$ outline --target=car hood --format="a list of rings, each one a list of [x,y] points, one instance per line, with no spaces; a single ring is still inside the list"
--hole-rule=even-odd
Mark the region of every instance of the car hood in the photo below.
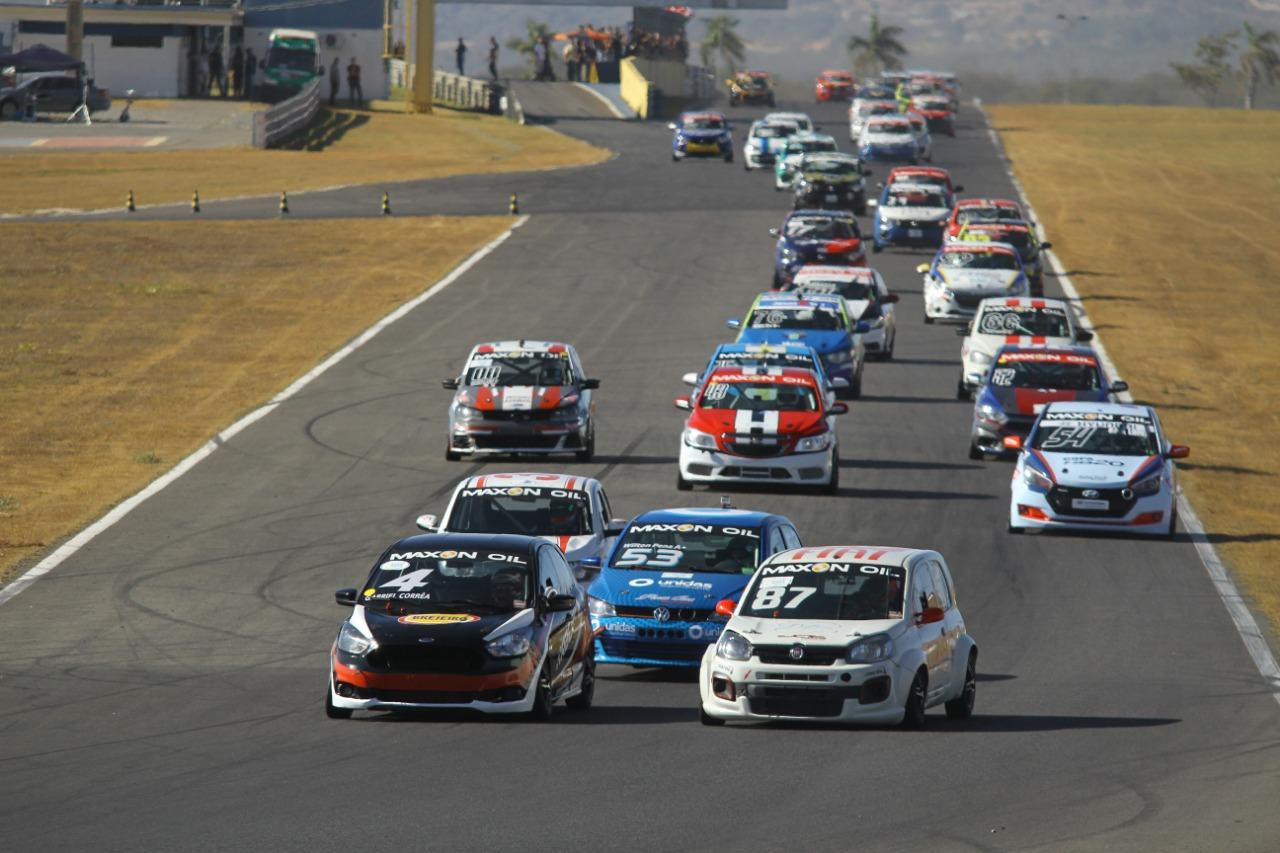
[[[1107,395],[1102,391],[1082,391],[1055,389],[1016,388],[992,384],[986,387],[1005,413],[1026,416],[1033,416],[1039,413],[1049,402],[1107,402]]]
[[[719,437],[725,434],[795,435],[819,431],[825,426],[825,417],[821,412],[801,411],[758,411],[697,408],[691,413],[687,423],[688,427]]]
[[[873,133],[866,133],[860,141],[860,145],[876,145],[887,146],[910,145],[914,143],[914,137],[909,135]]]
[[[814,620],[792,619],[765,619],[746,616],[736,616],[728,627],[746,637],[753,645],[767,644],[836,645],[848,644],[859,637],[882,633],[888,633],[901,624],[902,619],[870,620]]]
[[[713,130],[685,131],[682,130],[677,133],[687,141],[696,142],[704,142],[719,141],[722,137],[725,131]]]
[[[663,572],[620,569],[605,567],[587,590],[591,596],[618,605],[626,606],[713,609],[718,601],[727,598],[736,599],[750,579],[752,574],[667,571]]]
[[[849,333],[837,330],[833,331],[800,330],[794,329],[761,329],[749,328],[742,330],[737,343],[760,344],[758,343],[776,344],[798,342],[807,344],[823,355],[833,352],[850,349],[851,342]]]
[[[839,175],[835,175],[819,172],[806,172],[801,174],[804,180],[816,186],[854,184],[862,180],[862,176],[857,174]]]
[[[912,207],[883,208],[877,208],[882,221],[900,221],[904,220],[921,221],[934,221],[939,223],[948,218],[950,212],[949,208],[935,207]]]
[[[529,609],[498,614],[488,613],[469,613],[464,610],[446,613],[415,614],[397,617],[383,612],[375,607],[361,606],[364,623],[372,637],[381,645],[400,645],[437,644],[449,646],[477,645],[499,628],[509,629],[532,622],[533,611]]]
[[[483,411],[512,411],[538,409],[553,409],[565,404],[576,391],[575,386],[524,386],[478,387],[470,386],[459,390],[455,400],[459,403]]]
[[[1019,272],[1015,270],[939,268],[938,273],[946,284],[953,289],[964,290],[990,291],[995,292],[1008,289],[1019,276]]]
[[[1159,456],[1128,456],[1098,455],[1078,452],[1062,453],[1038,451],[1029,451],[1042,468],[1047,464],[1049,472],[1060,485],[1089,488],[1124,488],[1136,475],[1145,476],[1161,467],[1163,463]]]
[[[840,254],[858,251],[862,246],[862,241],[858,238],[826,239],[802,239],[788,238],[785,243],[786,246],[800,252],[806,253],[813,252],[824,252],[828,254]]]

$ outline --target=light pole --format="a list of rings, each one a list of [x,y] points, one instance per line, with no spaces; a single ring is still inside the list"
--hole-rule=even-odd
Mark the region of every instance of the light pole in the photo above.
[[[1064,24],[1064,44],[1066,48],[1064,68],[1063,95],[1063,104],[1070,104],[1070,85],[1073,74],[1070,64],[1070,37],[1077,26],[1089,18],[1085,15],[1067,15],[1059,12],[1055,17]]]

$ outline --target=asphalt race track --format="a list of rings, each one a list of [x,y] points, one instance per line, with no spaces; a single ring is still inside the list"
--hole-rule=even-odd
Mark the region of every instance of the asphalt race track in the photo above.
[[[645,850],[844,851],[859,849],[1277,850],[1280,837],[1280,710],[1253,667],[1190,542],[1006,533],[1010,464],[966,459],[971,404],[955,401],[959,340],[948,325],[924,326],[916,265],[928,255],[891,251],[873,258],[901,299],[896,361],[867,364],[864,396],[841,421],[842,493],[837,497],[741,491],[736,505],[788,514],[809,544],[858,543],[933,547],[948,556],[969,628],[981,648],[976,718],[952,724],[935,708],[924,732],[791,726],[701,727],[693,675],[603,666],[594,709],[582,715],[560,709],[548,724],[450,717],[325,719],[326,652],[346,611],[332,604],[332,590],[357,583],[380,548],[410,531],[419,512],[440,510],[457,479],[482,470],[566,470],[603,479],[616,511],[719,502],[719,492],[676,493],[675,458],[683,416],[670,402],[755,295],[769,285],[774,227],[789,205],[769,176],[715,161],[671,163],[665,125],[610,121],[578,93],[547,91],[538,107],[555,128],[612,148],[620,156],[596,167],[523,175],[461,178],[393,187],[396,214],[502,212],[513,189],[531,219],[461,279],[388,329],[0,609],[0,847],[7,851]],[[600,377],[597,461],[590,464],[536,462],[446,463],[442,454],[448,393],[439,388],[475,341],[514,337],[568,339],[577,345],[591,375]],[[973,194],[1013,195],[978,115],[966,106],[958,139],[937,139],[934,158]],[[308,194],[291,199],[295,216],[376,215],[381,187]],[[272,202],[207,203],[206,218],[274,216]],[[847,145],[842,106],[808,108]],[[137,218],[192,215],[171,207],[138,212]],[[752,111],[735,114],[739,139]],[[1141,400],[1144,377],[1126,376]]]

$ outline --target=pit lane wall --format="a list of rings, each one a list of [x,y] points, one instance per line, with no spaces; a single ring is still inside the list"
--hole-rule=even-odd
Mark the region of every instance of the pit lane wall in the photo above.
[[[708,103],[715,96],[714,75],[707,69],[689,65],[682,61],[646,59],[638,57],[628,57],[620,63],[621,97],[639,118],[656,118],[677,113],[684,109]]]
[[[620,61],[620,75],[621,97],[640,119],[646,119],[656,115],[658,102],[660,95],[655,84],[645,76],[640,67],[640,61],[635,57],[628,57]]]

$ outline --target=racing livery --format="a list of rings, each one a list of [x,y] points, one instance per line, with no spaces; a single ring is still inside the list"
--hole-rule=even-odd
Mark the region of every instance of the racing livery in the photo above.
[[[701,384],[702,378],[708,375],[717,367],[732,367],[742,371],[747,371],[754,368],[776,368],[789,367],[809,370],[817,376],[822,386],[826,388],[829,403],[834,402],[839,392],[849,388],[846,379],[828,377],[821,357],[810,345],[801,343],[759,344],[725,343],[717,346],[702,373],[689,372],[683,375],[682,380],[685,384],[695,387]]]
[[[1044,286],[1044,272],[1042,252],[1053,245],[1049,242],[1040,242],[1033,227],[1028,222],[1008,219],[988,220],[971,218],[961,226],[957,236],[958,241],[986,241],[999,242],[1011,245],[1018,251],[1029,282],[1030,293],[1034,296],[1043,296]]]
[[[456,391],[450,407],[445,457],[453,462],[465,455],[508,454],[573,454],[581,461],[590,461],[594,452],[594,405],[591,392],[599,386],[599,380],[586,378],[576,351],[569,344],[519,340],[479,344],[470,352],[461,376],[441,381],[444,388]]]
[[[749,105],[766,105],[772,107],[775,103],[775,98],[768,72],[762,71],[744,71],[736,74],[731,78],[725,81],[729,91],[730,106]]]
[[[655,509],[638,516],[627,525],[599,577],[587,588],[597,662],[662,667],[697,667],[707,647],[717,641],[726,618],[714,610],[720,600],[737,598],[760,561],[800,541],[794,525],[783,516],[726,508]]]
[[[354,710],[469,709],[492,713],[548,716],[555,702],[563,700],[572,708],[585,709],[591,706],[595,681],[594,648],[585,598],[559,549],[537,538],[499,535],[415,535],[400,540],[380,554],[362,587],[337,590],[334,600],[352,610],[331,647],[325,709],[330,718],[349,718]]]
[[[1019,256],[1013,247],[997,243],[951,243],[943,246],[932,263],[919,265],[916,271],[924,273],[923,292],[925,304],[924,323],[931,323],[938,319],[955,319],[966,320],[972,317],[979,303],[988,297],[1015,297],[1028,295],[1028,285]]]
[[[1000,346],[1010,344],[1064,346],[1092,341],[1093,333],[1076,327],[1070,308],[1065,301],[1056,299],[1014,297],[985,299],[979,303],[973,320],[956,333],[964,337],[961,348],[961,373],[957,388],[957,399],[969,399],[973,389],[980,385]]]
[[[945,187],[929,184],[920,184],[898,181],[884,186],[876,205],[872,233],[875,251],[898,245],[936,247],[941,245],[946,221],[951,209],[952,198]]]
[[[854,77],[851,72],[839,70],[825,70],[815,79],[815,98],[817,102],[838,101],[846,101],[850,99],[854,90]]]
[[[729,123],[720,112],[690,112],[680,114],[675,121],[668,124],[668,128],[673,131],[672,148],[672,159],[677,162],[687,157],[708,157],[723,158],[725,162],[732,163],[734,157],[733,144]]]
[[[1176,530],[1177,489],[1174,460],[1188,457],[1191,451],[1185,446],[1168,443],[1155,410],[1148,406],[1112,403],[1050,403],[1039,416],[1025,442],[1010,436],[1005,445],[1021,451],[1012,477],[1009,532],[1018,534],[1028,529],[1051,528],[1126,531],[1172,537]]]
[[[868,162],[891,162],[916,164],[924,156],[916,133],[909,119],[901,115],[869,117],[857,141],[859,159]]]
[[[794,211],[786,216],[781,228],[770,228],[770,235],[777,238],[773,284],[775,288],[783,287],[801,266],[811,263],[830,265],[862,266],[866,264],[866,252],[860,229],[854,216],[851,212],[807,209]]]
[[[1036,416],[1047,404],[1058,401],[1097,402],[1111,401],[1112,395],[1127,390],[1127,383],[1108,380],[1095,352],[1091,348],[1070,346],[1049,347],[1006,344],[999,349],[981,387],[976,394],[969,452],[970,459],[982,459],[988,454],[1001,454],[1005,452],[1003,441],[1006,436],[1026,436]]]
[[[912,101],[913,109],[924,117],[928,125],[929,130],[944,133],[951,137],[956,136],[951,98],[944,93],[921,93],[913,96]]]
[[[896,340],[896,317],[893,305],[899,301],[897,294],[891,294],[879,272],[869,267],[838,267],[815,265],[808,265],[800,268],[794,276],[789,289],[802,293],[838,295],[844,299],[847,312],[850,317],[868,325],[869,329],[861,335],[866,352],[887,360],[893,357]]]
[[[743,150],[743,167],[748,171],[773,165],[785,147],[787,139],[799,132],[799,126],[793,121],[775,121],[759,120],[751,124]]]
[[[768,292],[757,297],[743,322],[731,318],[726,325],[740,329],[737,343],[771,343],[800,342],[812,346],[822,358],[828,376],[843,378],[849,385],[844,395],[855,399],[861,395],[865,350],[862,335],[869,330],[869,324],[850,320],[843,298],[837,295],[782,293]]]
[[[775,178],[775,190],[780,191],[791,188],[799,172],[798,167],[801,160],[806,154],[821,153],[833,153],[837,151],[836,142],[832,136],[810,132],[801,132],[789,138],[781,155],[775,162],[774,168]]]
[[[797,175],[793,181],[794,209],[833,209],[846,210],[862,216],[867,212],[867,200],[863,166],[855,156],[837,153],[805,154],[796,166]]]
[[[716,368],[692,397],[676,398],[676,407],[690,411],[681,439],[677,488],[688,491],[694,483],[748,482],[795,486],[816,486],[831,494],[838,493],[839,475],[838,434],[827,418],[848,411],[844,402],[827,405],[826,396],[816,376],[807,370],[788,368],[750,369]]]
[[[806,547],[775,554],[760,566],[737,602],[723,601],[716,609],[732,615],[716,643],[705,651],[699,672],[700,718],[705,725],[720,725],[727,721],[812,720],[853,723],[898,724],[911,728],[923,727],[928,707],[943,704],[949,719],[969,719],[975,706],[977,645],[967,631],[956,601],[955,586],[945,559],[937,552],[902,548],[853,545]]]
[[[1004,220],[1029,221],[1018,202],[1008,199],[986,198],[967,198],[956,201],[947,225],[946,240],[959,240],[961,231],[964,225],[971,220],[992,221]]]
[[[920,151],[919,158],[928,162],[932,160],[932,139],[926,119],[917,111],[909,108],[905,115],[917,140],[917,145]]]

